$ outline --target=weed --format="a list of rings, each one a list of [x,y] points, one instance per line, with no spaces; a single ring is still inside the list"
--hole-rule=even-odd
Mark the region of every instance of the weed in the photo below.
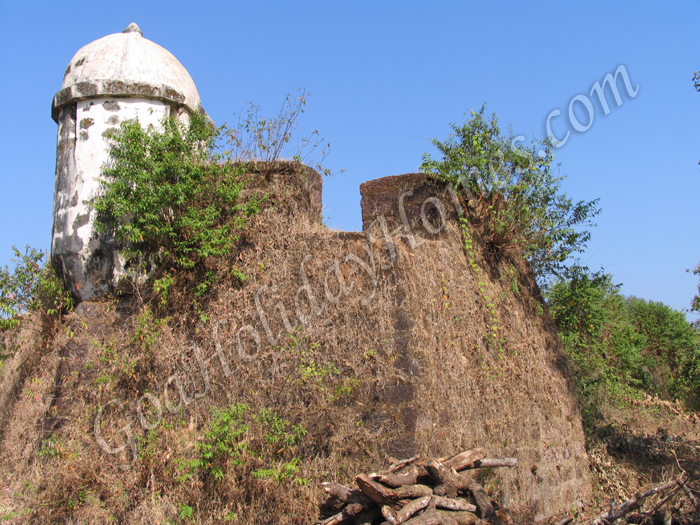
[[[136,328],[132,341],[138,343],[146,354],[150,354],[152,345],[156,342],[160,335],[162,328],[168,323],[169,318],[156,319],[151,310],[146,307],[140,315],[135,316]]]
[[[62,446],[59,440],[55,435],[52,435],[47,438],[42,440],[40,447],[39,456],[44,457],[50,459],[55,459],[60,457],[63,455]]]
[[[259,479],[271,479],[280,484],[288,480],[295,484],[306,485],[311,481],[305,478],[300,478],[296,475],[299,471],[299,458],[295,457],[291,461],[280,463],[276,468],[262,469],[257,469],[253,471],[253,476]]]
[[[192,519],[194,511],[194,510],[191,506],[184,504],[183,504],[179,506],[178,513],[180,520],[184,521]]]

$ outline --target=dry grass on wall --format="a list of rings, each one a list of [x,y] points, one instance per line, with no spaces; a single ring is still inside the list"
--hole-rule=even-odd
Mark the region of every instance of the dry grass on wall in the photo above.
[[[168,311],[159,311],[154,300],[149,308],[170,319],[160,327],[137,300],[82,304],[64,323],[40,366],[23,383],[31,385],[36,377],[48,390],[36,393],[50,401],[15,400],[8,417],[9,430],[2,443],[5,492],[1,510],[21,523],[168,523],[313,523],[324,495],[320,481],[351,483],[355,475],[418,452],[436,458],[480,445],[492,456],[518,456],[518,469],[486,471],[480,480],[493,495],[524,521],[542,519],[566,511],[589,496],[588,466],[580,421],[569,386],[566,362],[548,316],[539,314],[533,279],[522,263],[485,257],[475,241],[478,275],[467,262],[458,222],[450,222],[438,235],[423,235],[423,244],[412,248],[405,237],[394,236],[391,246],[378,233],[369,244],[366,234],[326,231],[309,210],[303,178],[269,186],[277,204],[251,219],[239,250],[212,266],[220,278],[201,299],[188,292],[186,277],[179,277]],[[241,403],[249,406],[241,420],[247,427],[239,441],[248,445],[231,461],[210,465],[190,466],[199,457],[218,410]],[[308,432],[296,441],[274,441],[270,425],[260,422],[265,409],[285,421],[278,434],[288,436],[296,424]],[[97,444],[93,422],[102,406],[100,434],[114,453],[109,454]],[[298,470],[283,480],[283,468],[298,460]],[[234,265],[248,277],[243,284],[229,273]],[[496,343],[488,343],[493,325],[498,325]],[[296,329],[285,326],[282,310]],[[178,379],[188,399],[179,394]]]

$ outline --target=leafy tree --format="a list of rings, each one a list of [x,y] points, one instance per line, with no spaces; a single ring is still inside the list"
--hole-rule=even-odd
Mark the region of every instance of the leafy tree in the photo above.
[[[685,398],[693,394],[700,386],[700,338],[697,329],[687,321],[683,312],[677,311],[662,303],[631,297],[628,301],[629,317],[637,333],[645,338],[643,353],[653,364],[651,371],[654,382],[654,391],[669,397]]]
[[[446,141],[432,140],[442,156],[438,161],[425,153],[420,169],[437,180],[463,187],[473,213],[479,219],[485,219],[489,229],[488,240],[495,252],[516,254],[528,259],[541,284],[545,284],[550,274],[560,274],[567,266],[567,261],[572,255],[583,251],[590,238],[590,232],[580,227],[593,226],[591,219],[601,211],[597,206],[598,200],[574,202],[559,191],[563,177],[555,176],[552,166],[553,156],[549,140],[537,142],[528,147],[515,145],[516,139],[510,131],[506,136],[501,133],[496,116],[486,117],[484,105],[478,112],[472,111],[470,120],[460,126],[452,124],[453,132]]]
[[[551,313],[557,324],[561,338],[572,360],[585,414],[591,416],[600,404],[608,403],[617,404],[627,398],[636,398],[648,394],[680,399],[692,406],[698,402],[700,394],[700,337],[696,328],[687,322],[683,314],[661,303],[647,301],[634,297],[624,297],[610,275],[602,272],[590,273],[578,270],[570,273],[566,279],[559,279],[545,292]]]

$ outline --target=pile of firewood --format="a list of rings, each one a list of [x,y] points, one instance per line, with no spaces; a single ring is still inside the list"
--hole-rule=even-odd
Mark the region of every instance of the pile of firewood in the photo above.
[[[363,474],[356,477],[357,490],[334,483],[322,483],[329,499],[322,505],[322,514],[331,516],[317,522],[317,525],[338,525],[342,524],[367,525],[380,522],[389,525],[472,525],[486,522],[494,524],[508,524],[512,521],[505,511],[490,497],[476,480],[460,472],[472,469],[491,467],[514,467],[518,464],[515,458],[487,459],[481,449],[472,449],[448,458],[426,461],[420,461],[418,456],[392,464],[388,469],[367,475]]]
[[[316,522],[316,525],[484,525],[488,523],[495,525],[512,525],[512,519],[473,477],[469,477],[462,471],[490,467],[517,467],[517,458],[487,459],[482,449],[472,449],[450,457],[422,462],[418,456],[394,463],[388,469],[367,475],[361,473],[355,480],[358,488],[354,489],[335,483],[322,483],[328,499],[321,507],[322,515],[327,517]],[[556,524],[586,523],[592,525],[608,525],[620,522],[651,525],[699,524],[700,504],[695,495],[697,489],[690,489],[690,481],[698,481],[684,471],[678,478],[639,492],[618,506],[612,501],[607,511],[595,518],[582,519],[566,518]],[[677,494],[685,494],[689,501],[679,500]],[[650,503],[650,509],[643,512],[644,503]],[[659,502],[648,501],[659,497]]]

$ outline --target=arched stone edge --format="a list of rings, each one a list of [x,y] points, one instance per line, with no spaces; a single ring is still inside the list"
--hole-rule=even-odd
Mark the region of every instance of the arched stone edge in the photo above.
[[[141,97],[162,100],[178,106],[184,107],[192,113],[197,112],[205,115],[211,126],[215,125],[201,106],[195,107],[191,106],[184,95],[170,86],[164,84],[156,85],[147,83],[116,80],[96,80],[92,81],[79,82],[61,90],[53,98],[51,111],[53,120],[58,123],[60,110],[70,104],[80,100],[104,96],[125,97]]]

